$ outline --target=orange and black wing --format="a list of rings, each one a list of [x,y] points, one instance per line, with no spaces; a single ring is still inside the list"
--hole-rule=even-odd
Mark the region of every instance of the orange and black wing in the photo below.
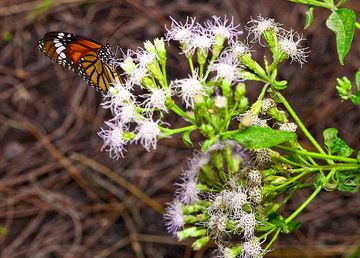
[[[63,32],[49,32],[44,35],[44,38],[39,41],[38,46],[41,52],[42,52],[51,59],[56,62],[78,74],[91,86],[95,87],[96,89],[105,92],[120,79],[109,62],[103,58],[99,58],[99,53],[102,53],[102,56],[112,56],[108,45],[103,45],[91,39],[75,34]]]

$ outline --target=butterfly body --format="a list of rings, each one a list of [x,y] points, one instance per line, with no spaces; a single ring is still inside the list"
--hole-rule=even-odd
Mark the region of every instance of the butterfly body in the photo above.
[[[71,33],[63,32],[49,32],[45,34],[43,39],[39,40],[38,46],[41,52],[42,52],[51,59],[79,75],[91,86],[95,87],[96,90],[106,91],[120,80],[111,63],[113,55],[109,44],[102,44],[87,37]]]

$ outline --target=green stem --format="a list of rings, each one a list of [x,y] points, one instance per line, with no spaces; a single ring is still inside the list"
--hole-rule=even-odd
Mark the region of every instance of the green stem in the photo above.
[[[337,9],[334,3],[327,3],[314,0],[288,0],[291,2],[305,4],[314,6],[321,7],[331,10],[335,10]]]
[[[281,228],[278,228],[276,232],[270,241],[264,249],[260,255],[260,257],[264,256],[267,250],[270,248],[277,238],[281,230]]]
[[[329,155],[325,154],[318,153],[306,151],[298,150],[288,147],[280,145],[273,146],[275,147],[284,150],[292,152],[303,155],[312,157],[326,160],[331,161],[330,164],[330,165],[334,165],[333,160],[340,161],[348,163],[353,163],[357,164],[359,162],[355,159],[338,156]]]
[[[164,83],[163,81],[165,87],[168,88],[169,88],[168,81],[167,82],[167,77],[166,64],[163,64],[162,67],[163,79]]]
[[[195,123],[195,118],[187,113],[183,110],[176,104],[173,102],[168,108],[170,109],[177,114],[189,121],[193,123]]]
[[[189,56],[187,59],[189,64],[192,76],[194,76],[195,72],[193,63],[192,56]]]
[[[319,152],[323,154],[327,154],[325,152],[317,142],[304,125],[300,119],[287,101],[280,92],[277,92],[277,95],[290,114],[299,126],[300,128],[306,136]]]
[[[316,166],[308,167],[304,167],[296,169],[291,169],[290,172],[293,173],[298,173],[303,171],[304,170],[308,170],[314,172],[314,171],[325,170],[329,170],[336,169],[337,171],[348,170],[355,170],[360,169],[360,164],[332,164],[334,165]]]
[[[205,82],[207,78],[211,71],[211,67],[212,67],[217,57],[213,55],[211,60],[208,66],[207,65],[207,69],[205,75],[205,76],[201,79]]]
[[[166,134],[162,136],[164,138],[174,134],[182,133],[183,132],[192,131],[196,129],[197,128],[196,125],[192,125],[184,127],[181,128],[171,129],[159,126],[160,130],[164,133]]]
[[[300,174],[296,176],[291,178],[283,184],[280,185],[276,187],[274,187],[274,191],[275,191],[284,187],[285,186],[290,184],[296,181],[310,172],[312,171],[309,170],[307,171],[305,171]]]
[[[302,211],[317,195],[322,189],[323,188],[322,184],[315,189],[315,190],[304,202],[301,206],[288,217],[285,221],[287,223],[288,223],[294,219],[298,214],[302,212]],[[332,169],[326,177],[326,181],[324,182],[324,186],[328,180],[333,177],[337,170],[336,169]]]

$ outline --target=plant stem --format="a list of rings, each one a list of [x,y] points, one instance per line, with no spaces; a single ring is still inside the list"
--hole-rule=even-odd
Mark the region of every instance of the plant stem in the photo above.
[[[192,56],[189,56],[187,59],[189,64],[192,76],[194,76],[195,72],[193,63]]]
[[[277,238],[281,230],[281,228],[278,228],[276,232],[270,241],[264,249],[260,255],[260,257],[262,257],[275,241]]]
[[[166,64],[163,64],[162,66],[162,70],[163,76],[164,86],[167,88],[169,88],[168,81],[167,82],[167,77]]]
[[[329,170],[336,169],[337,171],[348,170],[355,170],[360,169],[360,164],[334,164],[332,165],[318,166],[304,167],[296,169],[290,169],[291,173],[298,173],[303,171],[304,170],[314,171],[325,170]]]
[[[356,22],[355,23],[355,27],[360,30],[360,23]]]
[[[299,126],[300,128],[306,136],[319,152],[325,155],[326,155],[325,151],[324,151],[314,138],[307,129],[302,122],[290,105],[280,92],[277,92],[277,95],[290,114]],[[330,161],[329,161],[330,163],[332,162]]]
[[[168,108],[170,109],[177,114],[189,121],[193,123],[195,123],[195,118],[187,113],[179,107],[176,103],[172,103]]]
[[[353,163],[357,164],[359,162],[355,159],[338,156],[335,156],[331,155],[318,153],[306,151],[298,150],[288,147],[280,145],[276,145],[275,147],[284,150],[294,152],[298,154],[302,154],[303,155],[312,157],[326,160],[331,161],[331,164],[329,165],[333,165],[334,164],[333,161],[334,160],[340,161],[348,163]]]
[[[206,80],[211,70],[211,68],[213,65],[217,57],[213,55],[211,60],[208,66],[207,67],[206,73],[205,74],[203,78],[202,79],[203,81],[207,81]]]
[[[171,129],[159,126],[160,130],[165,133],[164,137],[167,137],[174,134],[190,131],[195,130],[197,128],[196,125],[192,125],[184,127],[181,128]]]

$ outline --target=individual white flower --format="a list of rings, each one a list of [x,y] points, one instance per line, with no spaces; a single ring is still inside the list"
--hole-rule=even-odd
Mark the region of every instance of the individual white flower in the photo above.
[[[242,42],[238,41],[236,41],[224,50],[224,52],[228,52],[232,53],[233,57],[237,58],[237,59],[241,57],[242,55],[246,54],[250,56],[251,56],[251,52],[250,47],[246,44]]]
[[[126,124],[136,120],[137,113],[134,105],[132,104],[127,104],[118,109],[115,113],[114,111],[114,116],[113,120],[117,120],[123,122],[121,123]]]
[[[142,68],[146,67],[150,64],[156,61],[157,60],[157,56],[155,52],[150,52],[144,49],[140,48],[139,47],[135,53],[136,58],[135,60],[137,61],[137,65]]]
[[[248,194],[249,198],[252,202],[256,204],[260,204],[262,200],[262,191],[260,187],[251,187],[250,189],[249,187]]]
[[[183,228],[185,224],[184,220],[184,216],[181,203],[179,200],[175,199],[166,209],[166,211],[164,215],[165,224],[167,229],[169,233],[175,236],[177,232]]]
[[[211,199],[211,204],[208,208],[208,213],[211,215],[218,213],[223,213],[223,212],[226,207],[226,200],[224,197],[224,195],[222,191],[221,193],[217,194],[211,194],[209,197],[210,201]]]
[[[301,46],[301,42],[305,40],[306,40],[303,36],[292,30],[289,31],[285,31],[279,35],[279,47],[291,60],[292,63],[293,61],[297,62],[301,65],[305,63],[308,56],[309,51],[306,50],[309,48],[305,47],[305,48]]]
[[[255,228],[255,227],[257,223],[255,216],[255,214],[251,213],[241,212],[236,214],[235,214],[234,218],[233,218],[236,224],[236,230],[241,230],[243,234],[246,239],[252,238],[254,236]]]
[[[216,79],[222,79],[226,80],[230,82],[238,81],[239,80],[238,75],[238,71],[240,67],[240,64],[238,59],[233,58],[231,54],[227,53],[223,53],[217,60],[213,65],[210,70],[216,72]]]
[[[124,132],[124,125],[119,122],[111,123],[113,122],[106,122],[106,123],[109,128],[105,129],[101,128],[101,131],[97,134],[103,139],[104,143],[101,149],[102,150],[108,151],[111,158],[117,159],[121,157],[124,157],[123,152],[126,151],[124,146],[125,146],[127,142],[126,141],[123,136]]]
[[[231,211],[241,211],[243,206],[244,205],[248,203],[249,203],[246,189],[240,186],[239,185],[236,189],[230,190],[225,190],[222,192],[223,198],[225,201],[227,209],[229,209]]]
[[[142,95],[145,99],[143,103],[144,107],[151,112],[155,109],[166,111],[167,111],[167,106],[166,108],[165,102],[167,98],[171,93],[171,89],[166,89],[156,88],[154,89],[148,89],[152,92],[145,94]]]
[[[265,148],[260,148],[262,149],[255,149],[254,151],[255,157],[254,155],[253,161],[254,161],[256,166],[258,166],[262,167],[266,166],[272,162],[272,159],[270,154],[270,150]]]
[[[213,213],[209,218],[208,223],[207,221],[207,226],[209,234],[215,241],[219,240],[224,236],[227,231],[226,227],[229,220],[227,216],[225,214],[219,213]]]
[[[255,169],[251,169],[248,173],[247,176],[248,182],[252,185],[260,185],[262,181],[262,176],[259,170]]]
[[[281,124],[279,128],[279,130],[293,132],[295,132],[297,128],[297,125],[294,123],[283,123],[285,124]]]
[[[243,258],[260,258],[260,254],[261,254],[263,250],[262,251],[261,243],[255,238],[253,238],[243,243],[243,249],[240,257]]]
[[[207,53],[207,51],[211,49],[211,47],[214,42],[214,36],[209,33],[206,29],[199,24],[197,24],[196,29],[196,30],[193,34],[191,40],[185,50],[186,54],[190,54],[194,53],[198,48],[199,51],[203,53]]]
[[[148,76],[148,69],[144,67],[137,65],[134,69],[129,72],[128,77],[125,83],[125,84],[127,87],[131,87],[134,85],[142,86],[141,83],[145,76]]]
[[[104,107],[102,108],[109,109],[114,113],[115,113],[123,106],[133,102],[134,100],[134,95],[125,87],[119,82],[114,85],[114,86],[109,88],[108,92],[104,95],[104,100],[102,104],[100,104]]]
[[[194,99],[193,101],[194,96],[199,95],[205,96],[206,94],[205,89],[206,89],[201,83],[197,76],[197,74],[195,74],[195,75],[189,78],[178,80],[173,81],[171,84],[171,88],[173,88],[175,92],[175,93],[179,94],[182,99],[185,103],[187,108],[192,107],[193,107],[194,103]]]
[[[161,132],[157,122],[155,122],[149,119],[142,121],[138,124],[138,125],[135,131],[136,135],[133,141],[140,142],[140,143],[148,152],[152,147],[152,149],[156,149],[158,137],[161,135]]]
[[[179,186],[179,187],[176,192],[177,197],[181,202],[185,204],[189,204],[195,201],[199,200],[199,191],[197,188],[197,180],[195,179],[182,178],[183,182],[181,183],[176,183],[175,185]]]
[[[136,65],[133,58],[130,56],[125,56],[123,60],[119,63],[119,65],[123,71],[127,74],[130,74],[136,67]]]
[[[225,246],[221,244],[218,244],[217,249],[214,253],[216,255],[212,258],[236,258],[238,257],[237,252],[237,250],[233,250],[229,247]]]
[[[189,161],[189,169],[184,171],[183,174],[184,177],[190,179],[194,179],[198,177],[199,171],[204,165],[208,164],[210,158],[208,154],[200,152],[201,153],[194,153],[194,157]]]
[[[267,123],[266,120],[261,119],[250,111],[251,110],[249,110],[239,115],[237,119],[241,122],[240,123],[247,127],[254,126],[267,127]]]
[[[215,107],[219,108],[220,109],[225,108],[227,104],[227,100],[225,96],[222,96],[218,95],[214,97],[214,103]]]
[[[220,17],[214,16],[213,15],[212,20],[205,21],[205,26],[208,31],[215,36],[219,36],[225,39],[228,39],[229,44],[230,43],[234,42],[234,41],[238,35],[242,34],[243,32],[238,30],[239,25],[234,26],[233,17],[229,21],[226,16],[224,17],[223,22]]]
[[[169,30],[167,28],[167,32],[165,36],[167,41],[173,40],[178,41],[181,43],[188,44],[192,37],[193,33],[196,29],[195,18],[191,17],[187,17],[186,21],[184,24],[180,22],[177,21],[171,17],[169,18],[172,20],[171,27]]]
[[[264,114],[271,108],[276,106],[276,102],[272,99],[270,98],[266,98],[262,100],[262,111],[261,109],[262,114]]]
[[[259,41],[260,43],[260,40],[264,32],[268,30],[272,30],[277,33],[279,31],[281,24],[276,22],[275,21],[274,19],[266,18],[264,18],[258,15],[257,19],[252,19],[247,23],[252,25],[245,28],[249,31],[249,36],[253,34],[253,38],[252,42]]]

